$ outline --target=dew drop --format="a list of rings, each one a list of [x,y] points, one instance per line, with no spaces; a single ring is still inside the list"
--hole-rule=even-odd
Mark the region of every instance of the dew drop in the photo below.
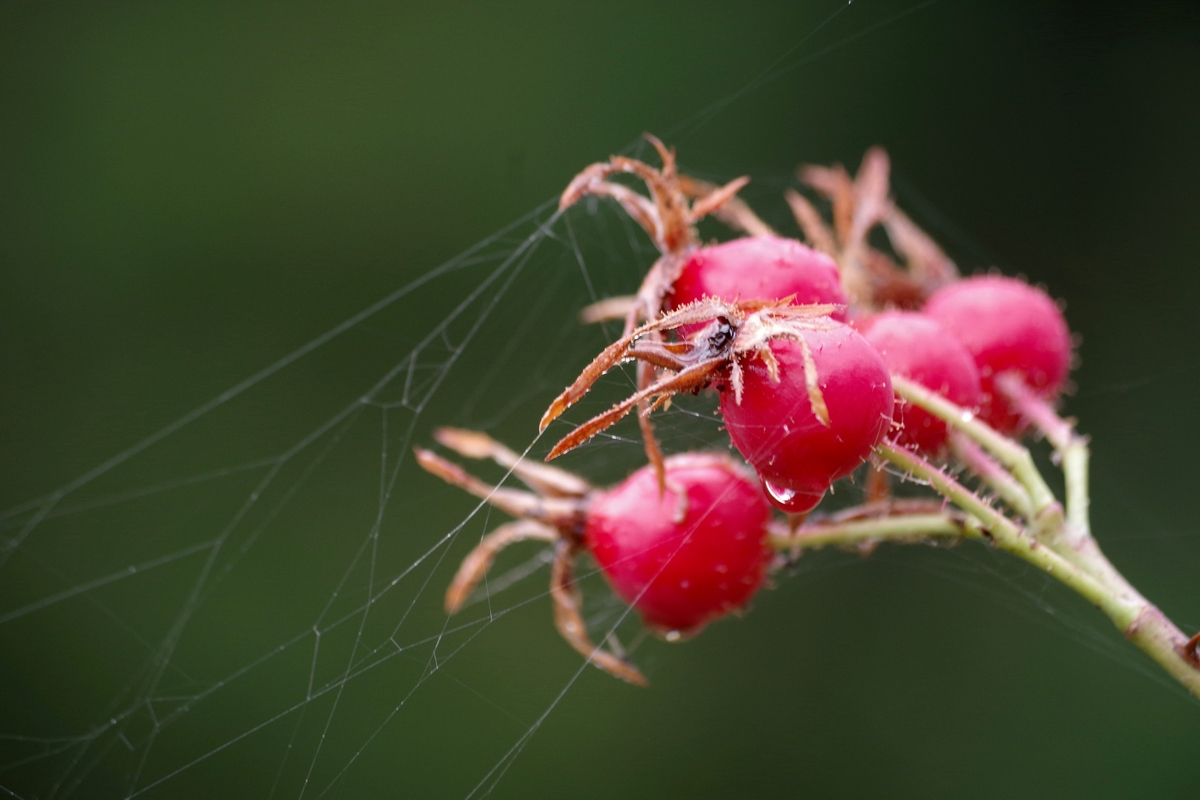
[[[975,418],[975,414],[971,411],[967,410],[964,410],[961,415],[961,420],[965,423],[969,423]]]
[[[682,638],[682,634],[677,630],[671,630],[664,635],[664,639],[668,642],[678,642]]]
[[[771,504],[781,511],[788,513],[805,513],[813,509],[819,502],[824,492],[815,495],[799,493],[792,489],[778,486],[764,479],[759,479],[766,495]]]
[[[777,486],[768,481],[763,481],[764,488],[770,498],[775,502],[785,504],[791,501],[795,496],[795,491],[788,488]]]

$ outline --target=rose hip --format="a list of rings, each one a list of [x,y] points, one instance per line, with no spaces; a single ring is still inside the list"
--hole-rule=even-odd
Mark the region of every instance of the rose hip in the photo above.
[[[972,409],[979,405],[981,392],[979,372],[971,355],[955,337],[934,319],[918,313],[891,311],[872,316],[858,326],[863,335],[880,353],[890,372],[910,379],[939,394],[959,406]],[[944,447],[949,436],[945,423],[922,409],[903,403],[896,403],[894,418],[899,429],[896,439],[899,444],[929,455],[938,454]]]
[[[802,346],[792,339],[773,339],[768,346],[778,365],[778,381],[772,375],[768,362],[760,358],[747,359],[743,367],[744,385],[740,402],[728,386],[721,392],[720,407],[732,442],[760,475],[769,499],[778,509],[799,514],[814,508],[833,481],[847,475],[864,462],[889,428],[894,408],[893,391],[888,370],[881,356],[867,340],[845,324],[822,330],[804,330],[799,333],[812,356],[812,363],[829,424],[822,420],[806,384],[806,368]]]
[[[728,458],[717,454],[691,453],[666,458],[667,490],[660,494],[657,478],[649,466],[641,468],[613,489],[596,493],[588,507],[584,543],[617,594],[639,612],[648,626],[660,632],[697,633],[709,622],[744,606],[761,586],[770,556],[765,533],[770,511],[756,482]]]
[[[446,612],[456,613],[483,579],[500,550],[522,540],[538,540],[555,544],[551,589],[556,626],[566,642],[599,667],[631,683],[645,685],[645,677],[621,656],[593,645],[581,614],[582,600],[573,576],[577,554],[589,551],[615,592],[640,614],[648,628],[672,640],[699,632],[706,624],[744,606],[762,585],[770,556],[767,527],[771,512],[752,474],[725,454],[687,453],[665,458],[665,489],[651,466],[644,467],[610,490],[596,489],[573,474],[527,460],[482,433],[442,427],[433,433],[440,443],[468,458],[490,458],[511,471],[533,491],[491,486],[431,451],[415,448],[418,463],[427,471],[513,515],[516,519],[493,530],[465,557],[446,593]]]
[[[741,301],[772,301],[792,297],[792,305],[833,304],[844,306],[847,300],[841,285],[837,266],[831,257],[813,250],[795,240],[774,236],[756,236],[700,248],[690,254],[666,296],[666,308],[671,310],[708,297],[734,302]],[[685,326],[679,331],[684,337],[701,326]],[[845,309],[838,309],[830,315],[844,322]]]
[[[1060,309],[1045,292],[1017,279],[1000,276],[982,276],[962,280],[944,287],[931,296],[923,312],[939,322],[962,342],[973,357],[980,373],[982,391],[979,416],[998,431],[1009,435],[1023,428],[1021,417],[997,389],[996,378],[1005,373],[1014,373],[1039,397],[1053,401],[1065,386],[1071,360],[1071,343],[1069,330]]]

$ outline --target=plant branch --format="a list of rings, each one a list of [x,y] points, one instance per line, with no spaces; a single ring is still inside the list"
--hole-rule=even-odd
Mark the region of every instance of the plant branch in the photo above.
[[[884,541],[911,542],[922,542],[932,538],[980,538],[982,534],[977,522],[945,512],[920,514],[911,514],[844,521],[831,521],[806,524],[793,531],[782,526],[771,531],[770,544],[775,550],[817,549],[829,546],[843,546]]]
[[[950,438],[951,448],[956,458],[961,462],[1018,514],[1030,520],[1033,516],[1033,506],[1029,495],[1024,486],[980,447],[977,443],[960,432],[953,431]]]
[[[1073,422],[1060,417],[1049,402],[1035,394],[1017,375],[1002,375],[997,380],[997,386],[1015,408],[1042,433],[1054,448],[1062,467],[1066,491],[1066,519],[1059,532],[1060,545],[1074,561],[1100,579],[1120,590],[1136,593],[1134,589],[1104,556],[1091,532],[1089,513],[1089,466],[1090,456],[1087,439],[1076,433]]]
[[[892,375],[892,381],[895,392],[903,399],[936,416],[977,444],[994,458],[1016,478],[1029,494],[1034,516],[1044,513],[1057,503],[1053,493],[1037,469],[1027,448],[999,433],[976,417],[972,411],[962,408],[920,385],[903,377]]]
[[[996,382],[997,386],[1015,408],[1042,433],[1054,448],[1061,460],[1066,486],[1067,516],[1076,536],[1090,536],[1088,477],[1089,456],[1087,439],[1075,433],[1073,422],[1061,418],[1046,400],[1036,395],[1017,375],[1001,375]]]
[[[1200,666],[1195,657],[1195,646],[1162,612],[1133,589],[1106,560],[1097,547],[1089,556],[1089,560],[1101,560],[1119,581],[1107,580],[1084,569],[1058,552],[1038,541],[1027,531],[986,503],[944,472],[915,454],[891,444],[882,444],[875,449],[878,455],[904,470],[907,474],[928,484],[937,492],[977,519],[996,545],[1052,575],[1105,613],[1129,640],[1158,663],[1195,697],[1200,699]],[[1065,521],[1059,521],[1059,529],[1066,525]]]

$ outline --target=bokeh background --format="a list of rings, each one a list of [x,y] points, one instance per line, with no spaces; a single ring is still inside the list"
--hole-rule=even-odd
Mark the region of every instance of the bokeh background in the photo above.
[[[465,614],[477,624],[447,631],[437,598],[455,563],[494,519],[410,467],[406,450],[438,423],[483,427],[517,446],[531,441],[541,408],[604,340],[571,320],[590,295],[629,292],[653,256],[609,208],[579,209],[545,236],[528,238],[545,213],[489,239],[554,196],[577,170],[656,131],[678,146],[684,169],[715,179],[752,175],[746,197],[782,230],[794,232],[779,196],[799,162],[855,164],[872,143],[890,149],[897,198],[969,270],[996,266],[1050,286],[1084,341],[1069,410],[1094,437],[1094,528],[1116,565],[1189,631],[1200,626],[1200,531],[1195,512],[1200,316],[1195,312],[1200,228],[1200,15],[1186,3],[906,2],[611,3],[65,4],[0,7],[0,493],[0,785],[19,797],[718,797],[1195,797],[1200,790],[1200,706],[1172,687],[1096,613],[1043,578],[981,549],[882,548],[870,556],[807,554],[743,620],[721,623],[686,645],[642,642],[634,655],[654,683],[643,692],[586,669],[552,631],[543,569]],[[50,504],[31,505],[422,275],[430,279],[300,360]],[[639,462],[638,446],[617,438],[580,451],[568,464],[596,481],[615,480]],[[715,424],[677,412],[662,426],[675,447],[717,440]],[[622,613],[591,578],[588,607],[601,630]],[[334,418],[340,421],[272,473],[266,464]],[[399,365],[401,379],[370,395],[373,384]]]

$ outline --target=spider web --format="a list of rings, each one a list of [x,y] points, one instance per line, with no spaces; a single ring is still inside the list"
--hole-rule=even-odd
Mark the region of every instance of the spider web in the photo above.
[[[499,521],[487,507],[424,474],[412,464],[411,447],[429,444],[434,425],[480,428],[540,459],[565,423],[551,428],[544,440],[531,435],[545,404],[612,335],[612,329],[581,327],[575,315],[587,303],[634,289],[655,255],[645,236],[609,203],[590,201],[562,216],[550,201],[58,489],[0,513],[0,630],[15,664],[0,696],[0,791],[16,796],[177,797],[225,791],[251,797],[355,797],[396,794],[478,797],[531,785],[531,771],[556,769],[529,746],[558,715],[597,726],[589,738],[620,737],[622,724],[637,725],[638,701],[619,701],[617,719],[599,717],[622,688],[582,662],[552,633],[546,594],[548,552],[532,545],[506,555],[462,614],[446,618],[440,595],[463,554]],[[680,649],[646,639],[629,610],[611,596],[593,568],[581,569],[588,627],[598,641],[613,632],[657,685],[706,686],[686,664],[767,635],[781,637],[792,600],[809,602],[823,590],[846,603],[866,580],[927,577],[981,599],[999,617],[1046,622],[1052,640],[1066,639],[1165,687],[1174,703],[1182,694],[1048,578],[982,548],[804,557],[791,568],[757,614]],[[681,398],[657,418],[657,430],[668,452],[726,446],[711,397]],[[644,459],[634,426],[626,422],[561,461],[599,485],[618,480]],[[841,46],[840,40],[819,48],[802,41],[744,89],[706,108],[675,132],[695,130],[754,90]],[[614,371],[568,417],[579,422],[629,392],[631,375]],[[1083,411],[1150,386],[1170,385],[1171,372],[1160,372],[1079,396]],[[1160,523],[1130,537],[1140,545],[1177,536]],[[828,642],[811,619],[795,637]],[[851,36],[864,36],[893,20],[894,14],[859,27]],[[921,197],[900,178],[901,199],[920,205]],[[757,181],[765,205],[781,182]],[[858,490],[846,485],[833,502],[854,503]],[[330,382],[336,392],[308,393],[305,388]],[[490,480],[506,480],[503,471],[479,468]],[[922,221],[937,224],[936,210],[928,206]],[[917,601],[936,610],[942,595]]]

